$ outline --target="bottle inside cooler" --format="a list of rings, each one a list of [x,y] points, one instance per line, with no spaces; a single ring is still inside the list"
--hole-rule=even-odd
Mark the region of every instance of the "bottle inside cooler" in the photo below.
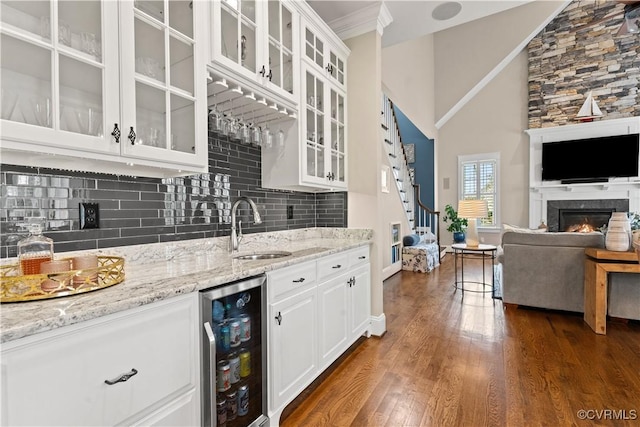
[[[215,326],[214,331],[217,346],[216,353],[216,402],[217,426],[236,427],[247,426],[263,414],[263,371],[262,360],[265,356],[266,348],[262,348],[261,301],[261,286],[217,299],[212,301],[211,314],[211,324]]]

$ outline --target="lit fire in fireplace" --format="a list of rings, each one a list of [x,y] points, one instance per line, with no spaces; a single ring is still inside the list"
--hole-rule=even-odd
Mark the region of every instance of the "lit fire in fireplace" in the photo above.
[[[586,223],[578,224],[574,224],[568,227],[565,231],[570,232],[587,233],[597,231],[595,227],[589,223],[585,222]]]

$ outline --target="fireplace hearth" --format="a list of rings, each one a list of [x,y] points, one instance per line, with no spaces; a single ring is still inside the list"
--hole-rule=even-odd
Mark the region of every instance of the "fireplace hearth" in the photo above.
[[[604,200],[553,200],[547,202],[547,224],[550,231],[590,232],[591,231],[596,231],[604,225],[608,223],[612,212],[625,212],[629,210],[629,201],[624,199],[606,199]]]

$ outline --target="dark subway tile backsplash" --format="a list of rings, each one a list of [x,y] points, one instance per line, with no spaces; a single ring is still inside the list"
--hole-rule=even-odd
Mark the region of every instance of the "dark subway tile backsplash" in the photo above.
[[[238,219],[242,220],[243,233],[251,233],[313,227],[347,227],[347,193],[308,193],[265,189],[261,187],[261,156],[259,147],[243,145],[210,135],[209,142],[209,173],[177,178],[158,179],[87,173],[0,164],[0,258],[16,256],[16,242],[27,234],[22,224],[35,221],[43,223],[46,235],[55,241],[55,252],[62,252],[161,242],[166,242],[229,235],[231,203],[239,196],[248,196],[256,202],[263,219],[263,224],[254,225],[248,207],[243,204],[238,211]],[[80,229],[79,204],[84,202],[99,203],[100,229]],[[293,206],[293,219],[287,219],[287,206]]]

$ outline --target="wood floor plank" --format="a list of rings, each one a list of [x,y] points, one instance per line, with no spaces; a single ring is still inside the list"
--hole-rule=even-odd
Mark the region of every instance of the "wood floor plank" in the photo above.
[[[282,427],[315,426],[401,427],[448,426],[628,425],[629,421],[610,419],[581,420],[579,410],[611,410],[640,415],[640,322],[609,322],[606,336],[595,334],[584,322],[581,315],[520,307],[506,308],[489,294],[462,292],[453,288],[454,274],[452,257],[445,257],[441,266],[430,274],[400,272],[384,282],[384,310],[387,322],[387,333],[381,338],[366,339],[296,406],[292,407],[281,422]],[[465,277],[482,280],[481,264],[465,263]]]

